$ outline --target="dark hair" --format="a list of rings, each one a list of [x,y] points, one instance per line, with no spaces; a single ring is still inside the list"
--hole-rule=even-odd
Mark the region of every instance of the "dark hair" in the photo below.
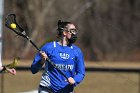
[[[64,31],[64,28],[69,24],[71,24],[71,22],[64,21],[58,20],[58,24],[57,22],[58,28],[57,29],[58,33],[57,31],[58,36],[61,36],[63,31]]]

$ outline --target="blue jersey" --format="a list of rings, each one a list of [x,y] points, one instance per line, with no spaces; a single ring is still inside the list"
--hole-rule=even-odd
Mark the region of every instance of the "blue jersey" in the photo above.
[[[42,78],[40,82],[40,85],[48,88],[55,93],[68,93],[72,91],[73,91],[74,86],[75,86],[81,82],[84,78],[85,74],[85,68],[83,54],[80,49],[76,46],[74,45],[68,46],[64,46],[57,44],[59,43],[55,41],[46,44],[40,49],[45,52],[51,61],[55,63],[58,68],[68,77],[70,77],[74,78],[75,82],[75,84],[70,86],[68,82],[66,82],[66,78],[57,71],[50,63],[46,62],[45,63],[45,70],[43,74],[42,73]],[[31,70],[33,74],[37,73],[42,67],[42,64],[40,64],[41,58],[41,57],[38,52],[35,57],[31,66]]]

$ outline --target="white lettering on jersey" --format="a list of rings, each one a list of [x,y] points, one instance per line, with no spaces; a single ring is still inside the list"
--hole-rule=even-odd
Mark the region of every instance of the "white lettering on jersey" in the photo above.
[[[73,65],[69,65],[61,64],[56,64],[57,68],[59,68],[61,70],[65,70],[65,71],[69,70],[72,71],[73,67]]]
[[[48,73],[46,71],[42,74],[42,78],[40,84],[41,85],[46,87],[50,87],[51,83],[50,84],[50,79]]]
[[[69,59],[69,54],[64,53],[60,53],[60,57],[63,59]]]

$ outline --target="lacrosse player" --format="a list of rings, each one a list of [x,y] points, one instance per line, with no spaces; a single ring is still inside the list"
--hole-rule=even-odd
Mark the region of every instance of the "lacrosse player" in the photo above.
[[[78,85],[84,78],[85,74],[85,68],[83,54],[81,50],[77,46],[73,44],[76,41],[77,37],[77,32],[76,28],[74,24],[70,22],[64,22],[60,20],[58,22],[58,30],[57,28],[58,34],[57,32],[58,37],[58,41],[54,41],[46,44],[42,47],[40,52],[36,54],[36,55],[31,66],[31,71],[33,74],[37,73],[42,67],[44,63],[45,65],[45,70],[43,74],[41,79],[40,84],[38,91],[38,93],[73,93],[74,87]],[[49,63],[44,61],[47,59],[50,59],[68,78],[67,80],[57,69],[56,69]]]
[[[0,72],[5,72],[6,71],[11,74],[14,75],[16,75],[16,70],[13,68],[11,69],[4,66],[0,66]]]

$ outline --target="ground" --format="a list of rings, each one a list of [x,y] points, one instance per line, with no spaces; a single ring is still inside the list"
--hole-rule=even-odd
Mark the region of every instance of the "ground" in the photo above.
[[[134,73],[116,72],[98,72],[92,71],[94,72],[86,72],[86,74],[85,78],[82,83],[78,85],[75,89],[75,93],[140,93],[140,73]],[[30,71],[17,71],[17,75],[15,76],[8,74],[4,74],[4,76],[1,75],[0,87],[3,92],[4,93],[27,93],[27,91],[37,90],[39,82],[41,77],[42,71],[41,71],[37,74],[33,75]],[[86,67],[102,67],[125,68],[140,68],[140,63],[138,62],[99,62],[93,63],[95,62],[85,62]],[[18,66],[29,66],[31,65],[31,61],[29,60],[21,60],[21,61]],[[5,64],[12,62],[12,61],[5,60],[4,63]],[[1,78],[4,77],[3,79]],[[36,92],[31,92],[34,93]],[[3,85],[2,84],[3,81]],[[2,88],[3,86],[3,89]]]

